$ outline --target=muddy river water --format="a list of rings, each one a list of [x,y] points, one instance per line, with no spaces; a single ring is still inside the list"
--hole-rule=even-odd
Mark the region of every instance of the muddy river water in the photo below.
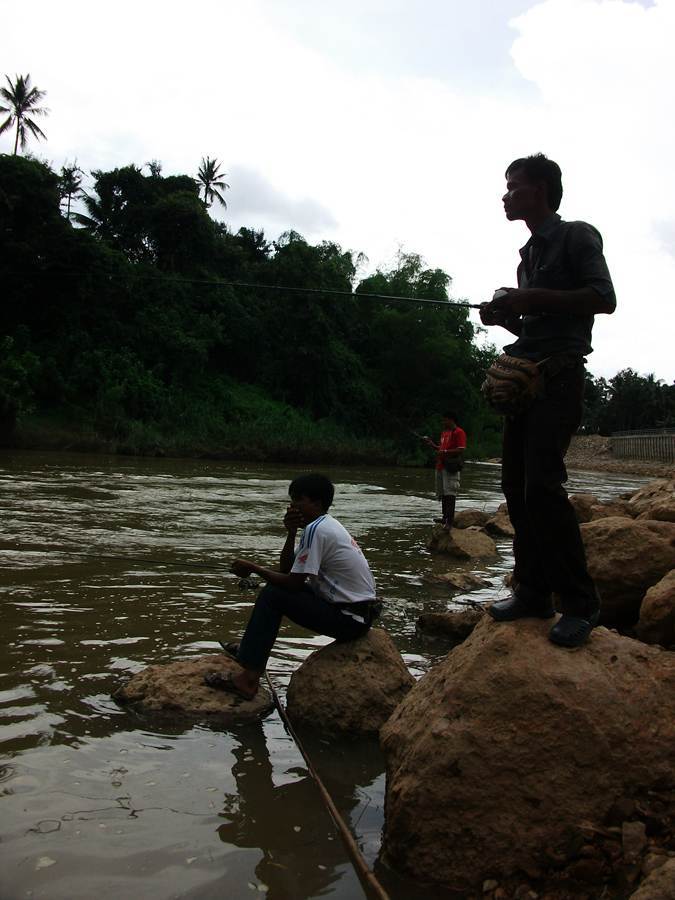
[[[319,896],[345,900],[364,896],[339,837],[298,752],[275,712],[261,722],[224,729],[205,725],[167,726],[122,710],[109,698],[112,691],[144,666],[219,651],[217,640],[238,638],[255,597],[226,572],[228,561],[240,555],[275,564],[284,535],[281,520],[294,467],[153,459],[0,452],[2,642],[0,646],[0,900],[74,900],[251,898],[265,894],[274,900],[302,900]],[[425,581],[425,574],[448,571],[454,564],[429,556],[425,546],[438,505],[433,498],[431,469],[320,468],[338,485],[333,512],[359,541],[373,569],[386,610],[380,623],[389,631],[412,672],[418,677],[447,652],[447,644],[415,634],[420,613],[446,609],[463,599]],[[383,761],[376,743],[309,735],[303,736],[313,761],[365,855],[395,900],[443,896],[437,891],[410,884],[378,864],[384,793]],[[290,675],[305,656],[327,641],[288,624],[283,627],[268,670],[282,697]],[[464,469],[459,508],[495,509],[501,501],[498,466],[471,463]],[[569,490],[589,490],[607,499],[643,483],[639,477],[572,472]],[[504,540],[497,559],[464,568],[485,576],[492,585],[470,596],[486,602],[497,596],[511,563],[509,542]]]

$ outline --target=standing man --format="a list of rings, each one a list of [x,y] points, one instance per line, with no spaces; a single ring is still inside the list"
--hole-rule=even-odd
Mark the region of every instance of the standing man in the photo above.
[[[555,612],[551,594],[558,593],[562,615],[548,635],[555,644],[574,648],[584,643],[599,620],[599,598],[587,569],[583,544],[575,515],[562,484],[568,479],[563,459],[571,438],[581,423],[585,356],[592,351],[591,332],[595,313],[612,314],[617,301],[604,256],[601,236],[594,227],[581,221],[565,222],[556,213],[563,195],[560,167],[542,154],[512,161],[506,172],[506,192],[502,199],[508,221],[523,220],[532,235],[520,251],[521,260],[517,272],[518,288],[501,288],[490,303],[483,304],[479,313],[484,324],[502,326],[517,336],[517,340],[503,349],[510,356],[539,363],[543,387],[525,411],[505,418],[502,458],[502,484],[515,534],[512,597],[495,603],[488,609],[494,620],[503,621],[526,617],[551,618]]]
[[[358,544],[338,521],[328,514],[334,495],[334,486],[328,478],[319,474],[306,474],[293,479],[289,487],[290,504],[283,521],[288,534],[280,555],[279,569],[271,569],[252,561],[239,559],[232,563],[230,571],[241,578],[256,573],[267,583],[258,596],[240,644],[223,645],[242,667],[235,675],[217,672],[207,674],[204,680],[209,687],[230,691],[250,700],[255,696],[284,615],[303,628],[343,641],[353,640],[365,634],[380,611],[380,604],[376,602],[375,583],[367,562]],[[297,548],[295,542],[298,529],[303,529]]]
[[[441,503],[441,523],[443,528],[449,531],[452,527],[456,504],[456,498],[460,485],[460,471],[463,465],[464,452],[466,448],[466,435],[463,429],[458,426],[456,413],[448,411],[443,414],[442,421],[442,430],[438,445],[430,438],[426,436],[425,440],[437,453],[435,480],[436,494]]]

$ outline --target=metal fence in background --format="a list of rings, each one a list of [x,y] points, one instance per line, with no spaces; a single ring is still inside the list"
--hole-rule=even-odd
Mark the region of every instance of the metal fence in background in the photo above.
[[[637,459],[659,462],[675,463],[675,428],[663,428],[661,429],[646,429],[638,431],[624,431],[612,433],[610,437],[610,445],[613,455],[618,458]]]

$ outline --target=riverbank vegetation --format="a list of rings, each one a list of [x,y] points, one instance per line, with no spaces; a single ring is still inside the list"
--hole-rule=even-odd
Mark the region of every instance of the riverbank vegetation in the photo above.
[[[188,176],[164,176],[154,160],[148,175],[134,165],[108,172],[97,171],[82,212],[71,212],[67,180],[33,158],[0,156],[0,223],[5,249],[0,265],[4,293],[0,387],[0,415],[4,440],[20,445],[100,449],[135,453],[198,454],[308,461],[423,462],[429,453],[414,432],[437,434],[443,409],[454,408],[471,439],[471,456],[490,454],[498,449],[500,423],[480,397],[480,383],[494,353],[474,345],[475,332],[466,307],[448,302],[449,275],[438,269],[428,269],[417,254],[400,254],[395,267],[358,280],[359,256],[329,241],[313,245],[293,231],[270,242],[260,230],[242,228],[235,234],[209,216],[202,184]]]
[[[495,351],[477,346],[467,307],[449,300],[450,277],[442,270],[427,268],[419,254],[401,252],[393,268],[358,279],[364,258],[329,241],[313,245],[292,230],[271,241],[255,227],[232,232],[207,212],[213,202],[225,205],[226,184],[217,159],[204,158],[196,178],[186,175],[163,176],[160,163],[95,172],[87,194],[81,190],[82,173],[74,162],[56,174],[47,164],[17,155],[0,155],[0,226],[4,251],[0,263],[3,290],[0,368],[0,434],[5,444],[148,454],[197,455],[318,462],[423,463],[430,455],[416,434],[438,434],[440,412],[454,408],[469,437],[469,457],[498,454],[501,422],[484,403],[479,388]],[[627,369],[610,379],[587,377],[585,433],[675,425],[675,387]]]

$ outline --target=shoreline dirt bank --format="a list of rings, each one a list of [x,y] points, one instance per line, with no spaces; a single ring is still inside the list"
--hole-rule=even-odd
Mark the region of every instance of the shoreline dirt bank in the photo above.
[[[659,462],[637,459],[619,459],[613,456],[610,444],[609,438],[598,435],[580,435],[573,438],[566,456],[566,464],[569,469],[576,469],[640,475],[656,478],[672,476],[675,468],[671,463]]]

